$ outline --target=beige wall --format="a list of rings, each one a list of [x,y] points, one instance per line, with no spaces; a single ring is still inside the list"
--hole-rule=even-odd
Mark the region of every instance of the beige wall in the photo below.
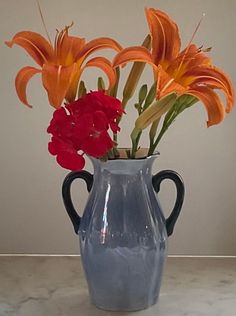
[[[61,184],[67,172],[58,167],[53,158],[47,153],[47,142],[49,138],[45,131],[52,114],[39,78],[32,80],[29,86],[29,99],[34,103],[34,110],[29,110],[18,102],[14,89],[14,78],[17,70],[23,65],[34,65],[33,61],[19,48],[9,49],[3,45],[3,41],[12,37],[17,31],[29,29],[39,32],[43,31],[35,3],[31,0],[0,0],[1,46],[0,80],[1,102],[1,122],[0,126],[1,148],[1,170],[0,253],[78,253],[78,241],[63,207],[61,196]],[[226,118],[224,124],[209,129],[205,129],[206,113],[203,107],[200,103],[182,115],[168,133],[159,148],[161,155],[155,165],[154,171],[170,168],[179,172],[184,179],[186,187],[186,197],[181,217],[177,225],[174,236],[170,239],[169,250],[170,254],[236,255],[236,167],[235,163],[236,151],[236,111]],[[236,83],[235,51],[236,9],[236,0],[165,0],[159,1],[143,0],[71,0],[65,1],[41,0],[50,34],[54,34],[54,30],[74,21],[73,33],[89,39],[104,35],[114,37],[125,46],[140,43],[146,34],[147,28],[143,11],[144,6],[154,6],[167,11],[179,23],[184,45],[188,41],[203,12],[207,14],[196,37],[196,42],[206,47],[213,46],[212,56],[216,64],[227,71]],[[160,198],[167,214],[174,199],[174,188],[167,182],[163,186]],[[84,205],[87,195],[84,186],[78,182],[73,189],[76,206]],[[122,123],[127,129],[120,138],[122,146],[129,146],[128,136],[134,112],[129,111],[131,116]],[[85,76],[90,88],[94,88],[94,79],[97,72],[89,70]],[[143,77],[144,82],[151,83],[151,72],[149,68]]]

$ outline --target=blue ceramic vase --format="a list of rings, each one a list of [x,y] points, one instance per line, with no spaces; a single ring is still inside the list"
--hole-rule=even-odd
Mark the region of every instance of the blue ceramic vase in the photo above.
[[[94,168],[94,176],[86,171],[72,172],[65,178],[63,185],[63,197],[65,206],[74,226],[75,233],[79,235],[81,256],[92,303],[101,309],[117,311],[131,311],[144,309],[156,303],[158,299],[165,260],[167,253],[167,237],[172,234],[174,226],[182,206],[184,195],[184,185],[179,175],[173,171],[169,170],[162,171],[152,177],[152,166],[157,154],[146,158],[134,159],[117,159],[104,162],[91,157]],[[167,220],[165,219],[156,194],[159,190],[160,184],[165,179],[172,179],[177,187],[177,198],[173,211]],[[85,180],[89,194],[88,200],[82,218],[77,214],[71,201],[70,188],[73,180],[80,178]]]

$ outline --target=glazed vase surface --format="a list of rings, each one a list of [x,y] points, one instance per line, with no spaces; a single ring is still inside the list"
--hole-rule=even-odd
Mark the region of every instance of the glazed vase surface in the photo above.
[[[119,159],[103,162],[95,158],[91,158],[94,168],[94,175],[84,171],[70,173],[65,180],[63,186],[63,195],[66,208],[74,226],[75,231],[79,236],[82,262],[86,277],[92,303],[101,309],[117,311],[131,311],[144,309],[156,303],[158,299],[167,251],[167,238],[172,232],[182,204],[183,196],[183,190],[181,178],[175,172],[166,170],[152,177],[152,164],[157,156],[152,156],[144,159]],[[166,221],[156,194],[159,190],[161,181],[166,178],[172,179],[175,183],[177,188],[177,199],[174,210]],[[81,178],[86,180],[89,196],[81,219],[74,210],[70,195],[70,186],[75,178]]]

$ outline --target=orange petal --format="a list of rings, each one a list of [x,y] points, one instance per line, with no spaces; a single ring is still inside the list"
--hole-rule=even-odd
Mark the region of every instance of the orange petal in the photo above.
[[[157,99],[159,99],[171,93],[175,92],[180,95],[185,93],[187,89],[175,81],[173,77],[171,76],[166,72],[164,70],[161,65],[159,65],[155,74],[156,79],[157,83]]]
[[[71,79],[71,83],[66,93],[65,100],[70,103],[74,101],[76,97],[77,93],[78,85],[79,81],[82,71],[82,69],[81,68],[77,66],[77,71],[76,71]]]
[[[114,68],[112,66],[111,62],[107,59],[103,57],[95,57],[87,62],[84,67],[97,67],[104,71],[106,74],[109,80],[109,86],[108,90],[110,90],[115,85],[116,81],[116,72]]]
[[[12,47],[14,43],[24,48],[33,59],[41,66],[45,63],[45,62],[50,61],[53,59],[53,49],[49,42],[43,37],[39,34],[34,32],[27,31],[23,31],[16,34],[11,41],[5,42],[7,46]]]
[[[115,50],[119,52],[120,50],[121,52],[122,48],[120,44],[114,40],[110,38],[102,37],[103,38],[99,38],[92,40],[86,44],[85,45],[81,51],[77,53],[76,60],[80,59],[81,58],[84,60],[86,57],[95,51],[99,50],[100,49],[110,48]]]
[[[150,32],[152,39],[152,53],[154,61],[157,66],[161,61],[166,61],[164,60],[170,61],[175,58],[178,54],[180,49],[181,44],[178,27],[174,21],[170,17],[160,10],[156,10],[152,8],[146,8],[145,10],[147,21],[149,26]]]
[[[116,55],[113,61],[113,66],[116,67],[127,63],[128,62],[134,62],[134,61],[147,63],[151,64],[155,69],[156,67],[156,66],[153,61],[152,56],[148,49],[144,47],[140,46],[133,46],[135,47],[131,47],[123,49],[121,52]]]
[[[15,85],[17,94],[22,103],[23,103],[29,107],[32,108],[32,106],[28,103],[26,93],[26,88],[29,81],[34,75],[41,72],[41,70],[37,69],[36,68],[27,66],[27,67],[22,68],[18,73],[15,80]]]
[[[167,72],[172,74],[174,78],[178,81],[183,82],[184,86],[190,84],[188,83],[189,79],[187,73],[193,69],[193,68],[200,67],[209,67],[211,64],[210,58],[198,48],[195,44],[192,44],[186,48],[180,53],[176,59],[171,62],[167,69]]]
[[[208,65],[208,67],[211,63],[211,61],[208,55],[205,53],[194,44],[191,44],[188,46],[179,54],[178,58],[180,61],[183,57],[184,59],[184,63],[187,64],[188,68],[190,69],[197,66],[204,66]]]
[[[50,64],[45,64],[43,67],[42,72],[42,76],[43,84],[48,93],[49,102],[53,107],[58,108],[60,107],[72,82],[72,80],[77,72],[78,70],[77,64],[76,63],[70,66],[58,66]]]
[[[218,95],[210,88],[201,86],[202,87],[196,87],[193,89],[188,90],[187,93],[196,97],[201,101],[202,101],[206,109],[208,114],[208,118],[207,125],[209,127],[213,125],[219,124],[224,118],[225,114],[225,109]]]
[[[227,99],[227,103],[226,112],[229,112],[228,113],[232,110],[234,102],[234,91],[232,83],[230,79],[224,72],[219,69],[215,67],[209,68],[198,67],[198,68],[191,70],[186,73],[186,76],[190,76],[193,78],[192,81],[192,85],[200,84],[204,84],[213,88],[222,89],[225,94]]]
[[[68,35],[68,28],[70,27],[67,27],[57,35],[55,41],[55,53],[58,64],[69,65],[76,61],[76,57],[79,51],[81,51],[85,44],[85,39]]]

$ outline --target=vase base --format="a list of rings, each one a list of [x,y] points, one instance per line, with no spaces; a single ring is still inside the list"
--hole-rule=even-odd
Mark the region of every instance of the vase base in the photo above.
[[[114,312],[133,312],[147,309],[154,305],[158,302],[158,296],[157,296],[148,303],[147,304],[132,306],[102,306],[92,301],[91,302],[95,307],[101,310],[109,311]]]

